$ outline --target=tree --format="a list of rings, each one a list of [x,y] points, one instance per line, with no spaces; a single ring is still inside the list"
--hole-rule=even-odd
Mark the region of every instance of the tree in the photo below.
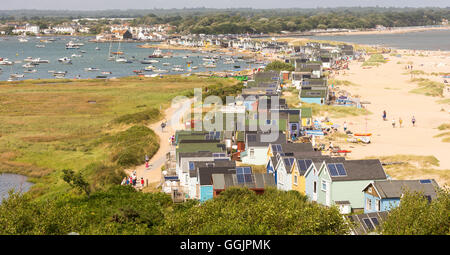
[[[382,225],[382,234],[393,235],[450,235],[450,196],[447,188],[439,191],[436,199],[432,200],[431,202],[419,192],[406,192],[402,198],[398,207],[391,210],[388,217]]]
[[[80,172],[76,173],[73,170],[69,169],[64,169],[63,172],[63,180],[67,183],[72,187],[77,188],[85,192],[87,196],[89,196],[91,192],[90,187],[88,182],[84,180],[84,179]]]
[[[309,202],[305,196],[296,191],[280,191],[273,188],[266,189],[264,194],[259,195],[246,188],[229,188],[214,199],[205,202],[199,207],[194,203],[184,205],[184,209],[176,210],[167,216],[166,224],[160,227],[160,234],[213,235],[269,235],[292,234],[296,235],[303,234],[310,235],[321,234],[325,235],[336,234],[348,234],[348,226],[336,207],[324,207],[315,203]]]
[[[279,61],[274,61],[270,63],[265,67],[265,71],[294,71],[295,69],[293,65],[288,63],[286,63]]]

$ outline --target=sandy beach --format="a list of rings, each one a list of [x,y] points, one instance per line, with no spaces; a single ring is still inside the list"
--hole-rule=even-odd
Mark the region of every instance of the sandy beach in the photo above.
[[[406,27],[392,28],[388,28],[380,30],[355,31],[339,32],[326,32],[314,34],[317,36],[321,36],[321,35],[325,36],[338,35],[359,35],[380,34],[397,34],[415,32],[425,31],[436,30],[446,30],[450,29],[450,25],[445,25],[447,26],[435,27]]]
[[[341,125],[346,121],[349,129],[353,132],[372,133],[372,143],[368,145],[344,144],[344,148],[348,148],[352,150],[349,157],[354,159],[372,156],[385,156],[403,154],[419,155],[423,156],[434,155],[439,161],[439,169],[450,169],[450,143],[443,142],[441,138],[433,137],[442,132],[436,128],[443,123],[450,123],[450,105],[436,102],[443,97],[433,97],[409,92],[418,87],[417,83],[411,82],[411,76],[405,68],[408,62],[413,64],[413,70],[421,70],[429,74],[433,72],[450,72],[450,52],[413,51],[409,50],[399,50],[400,57],[384,54],[390,61],[377,67],[366,69],[362,67],[362,63],[354,61],[349,65],[350,70],[336,76],[337,79],[350,81],[358,85],[344,88],[354,95],[360,95],[362,100],[371,102],[365,107],[372,113],[371,115],[337,119],[332,120]],[[443,83],[443,78],[439,76],[425,75],[416,75],[415,78],[425,78]],[[387,113],[387,121],[383,121],[382,114],[385,109]],[[414,115],[416,119],[416,127],[412,126],[411,120]],[[399,118],[403,119],[403,127],[399,128]],[[392,119],[395,119],[396,127],[392,128]]]

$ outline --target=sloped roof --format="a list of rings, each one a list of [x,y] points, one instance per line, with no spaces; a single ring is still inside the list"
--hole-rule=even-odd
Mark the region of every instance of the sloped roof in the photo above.
[[[353,231],[356,235],[363,235],[375,232],[375,229],[371,229],[370,227],[374,227],[377,228],[388,216],[388,212],[384,211],[385,212],[378,212],[362,214],[355,215],[351,215],[347,216],[350,220],[355,225],[351,227]],[[372,218],[376,218],[379,224],[377,227],[376,223],[372,220]],[[369,220],[371,226],[367,227],[369,226],[363,221],[365,220]]]
[[[269,186],[276,186],[274,178],[272,175],[265,173],[252,173],[252,182],[244,183],[238,183],[237,179],[236,174],[225,174],[222,173],[218,174],[212,174],[213,189],[223,190],[230,187],[246,187],[250,189],[263,189]]]
[[[330,178],[334,181],[345,181],[368,180],[386,180],[387,177],[379,159],[371,159],[367,160],[346,160],[342,161],[347,174],[346,176],[333,176],[332,177],[330,173]]]
[[[419,180],[392,180],[374,181],[373,185],[376,189],[381,198],[400,198],[405,191],[416,192],[422,192],[426,196],[430,196],[433,200],[437,195],[436,190],[439,186],[434,179],[430,179],[430,183],[423,183]]]
[[[275,141],[270,141],[268,142],[262,141],[262,135],[266,136],[270,134],[264,134],[260,132],[247,132],[246,135],[246,140],[247,146],[252,147],[263,147],[267,146],[272,143],[273,144],[286,144],[287,140],[286,139],[286,135],[281,132],[278,132],[278,135]],[[249,137],[253,137],[256,139],[249,139]]]
[[[211,185],[212,183],[212,174],[218,174],[216,173],[227,174],[234,174],[236,173],[236,169],[231,167],[199,167],[201,168],[197,168],[197,176],[199,177],[199,181],[200,185]]]

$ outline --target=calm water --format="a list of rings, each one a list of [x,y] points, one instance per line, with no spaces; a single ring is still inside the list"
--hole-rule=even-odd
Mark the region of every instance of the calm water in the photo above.
[[[359,44],[377,45],[401,49],[431,50],[437,50],[450,51],[450,30],[434,30],[430,31],[414,32],[399,34],[383,34],[361,35],[346,35],[324,36],[316,36],[306,37],[311,39],[324,40],[340,41]]]
[[[14,189],[16,192],[21,191],[19,192],[24,192],[28,191],[33,184],[29,182],[26,181],[27,177],[20,175],[15,174],[3,173],[4,174],[0,174],[0,204],[3,199],[7,198],[9,190]]]
[[[120,48],[125,54],[121,56],[127,59],[133,61],[133,63],[118,63],[114,61],[108,61],[110,43],[99,43],[87,42],[93,37],[55,37],[56,41],[49,43],[39,42],[41,40],[50,38],[44,37],[40,38],[28,37],[28,42],[19,42],[17,37],[0,37],[0,57],[9,59],[9,61],[22,61],[11,66],[7,65],[0,65],[0,67],[3,71],[0,75],[0,80],[7,80],[12,73],[24,74],[26,76],[20,79],[54,78],[53,74],[48,72],[49,70],[60,71],[67,71],[66,78],[74,78],[80,75],[80,78],[94,78],[103,71],[112,72],[108,77],[118,77],[135,75],[133,70],[140,70],[151,64],[141,64],[140,61],[152,54],[154,49],[137,48],[144,43],[121,43]],[[224,64],[224,58],[230,56],[222,55],[220,59],[216,60],[216,68],[206,68],[202,67],[204,57],[216,55],[217,54],[206,54],[198,52],[194,53],[189,50],[162,50],[163,53],[171,52],[173,57],[169,58],[159,58],[160,63],[152,63],[156,68],[168,70],[168,74],[187,73],[187,61],[193,61],[191,66],[198,66],[198,69],[193,69],[192,72],[240,70],[247,68],[261,66],[256,64],[249,65],[244,62],[235,61],[235,64]],[[24,73],[25,68],[21,66],[27,63],[23,61],[28,57],[39,58],[50,61],[50,64],[42,63],[31,69],[36,69],[37,73]],[[71,40],[75,42],[86,44],[78,49],[66,49],[65,46]],[[62,64],[57,60],[64,57],[68,57],[72,60],[72,64]],[[174,65],[180,65],[184,72],[177,72],[171,71]],[[117,51],[120,43],[112,43],[111,52]],[[91,67],[101,69],[98,71],[86,71],[83,69]],[[82,55],[82,57],[71,57],[72,54]],[[45,46],[45,48],[39,48],[35,46],[39,44]],[[147,71],[143,74],[153,74],[156,72]],[[170,66],[164,66],[163,63],[170,63]],[[238,64],[241,68],[233,68]],[[94,50],[98,46],[101,50]],[[189,58],[182,58],[187,55]],[[79,52],[84,50],[86,53]]]

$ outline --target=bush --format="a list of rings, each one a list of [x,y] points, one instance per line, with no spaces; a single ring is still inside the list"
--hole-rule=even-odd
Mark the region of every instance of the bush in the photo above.
[[[119,117],[113,120],[112,122],[116,124],[140,124],[144,123],[145,124],[153,122],[158,120],[161,119],[162,114],[161,113],[158,109],[154,108],[147,110],[144,111],[131,114],[127,114]]]
[[[257,195],[252,191],[245,188],[230,188],[223,192],[216,198],[205,202],[200,206],[192,205],[184,210],[178,210],[167,216],[166,224],[160,227],[160,234],[181,234],[196,235],[200,234],[213,235],[266,235],[289,234],[344,234],[348,232],[348,228],[339,212],[335,207],[329,208],[307,201],[307,197],[295,191],[284,192],[269,187],[263,195]]]
[[[401,201],[399,207],[393,209],[386,220],[382,223],[382,233],[390,235],[450,235],[450,197],[447,189],[439,191],[437,198],[430,203],[421,193],[415,192],[406,192]]]
[[[292,64],[286,63],[279,61],[274,61],[270,63],[265,67],[264,71],[294,71],[295,69],[295,68]]]
[[[143,163],[145,155],[151,157],[156,153],[159,148],[159,139],[154,131],[144,126],[133,126],[125,131],[119,132],[119,133],[102,138],[100,142],[109,144],[112,151],[112,161],[123,167],[135,166]]]

